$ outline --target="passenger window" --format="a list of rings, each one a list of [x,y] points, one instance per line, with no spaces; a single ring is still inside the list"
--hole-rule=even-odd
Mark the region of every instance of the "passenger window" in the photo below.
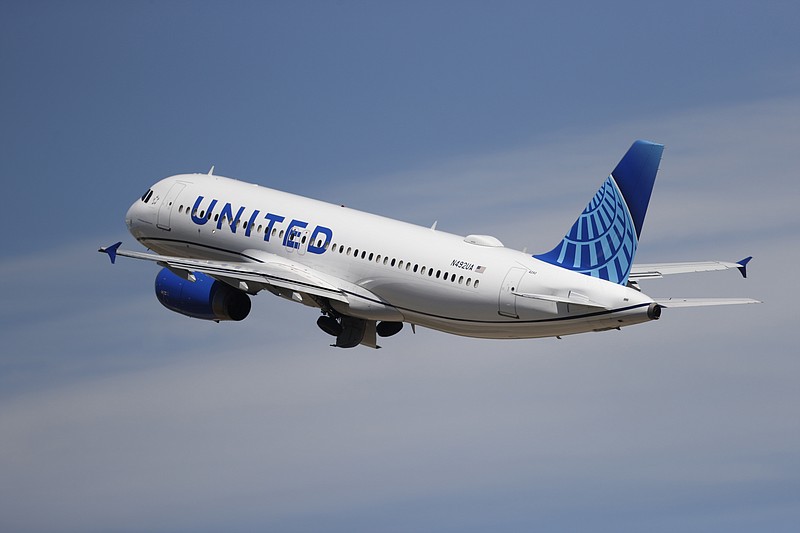
[[[477,288],[479,284],[479,280],[475,280],[474,284],[474,288]]]

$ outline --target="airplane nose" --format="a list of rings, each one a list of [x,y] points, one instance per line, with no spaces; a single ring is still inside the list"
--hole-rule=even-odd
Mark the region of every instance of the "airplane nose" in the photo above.
[[[125,217],[125,222],[127,227],[129,231],[133,229],[133,224],[137,217],[137,208],[140,201],[138,200],[132,204],[128,210]]]

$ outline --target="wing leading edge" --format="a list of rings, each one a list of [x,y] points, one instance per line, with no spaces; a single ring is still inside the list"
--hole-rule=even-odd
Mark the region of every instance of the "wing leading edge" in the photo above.
[[[101,248],[97,251],[108,254],[112,262],[119,256],[151,261],[169,269],[179,276],[192,281],[192,272],[201,272],[241,290],[254,294],[270,286],[348,303],[348,299],[339,288],[303,269],[282,261],[268,261],[249,263],[231,263],[215,261],[191,259],[118,249],[121,243],[117,243],[112,246]]]

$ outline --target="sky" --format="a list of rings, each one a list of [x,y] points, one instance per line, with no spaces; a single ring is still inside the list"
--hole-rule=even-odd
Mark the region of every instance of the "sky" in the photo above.
[[[791,2],[281,2],[50,2],[0,1],[0,152],[5,228],[0,255],[0,529],[11,531],[609,531],[795,531],[800,517],[800,369],[795,331],[800,290],[793,266],[800,263],[800,39],[796,30],[800,7]],[[665,310],[661,320],[619,331],[540,340],[498,341],[461,338],[419,328],[385,340],[383,350],[330,348],[312,309],[260,294],[245,322],[216,324],[185,318],[161,307],[153,295],[154,266],[126,259],[113,266],[96,248],[121,240],[127,248],[141,249],[124,228],[124,212],[152,183],[171,174],[208,171],[364,210],[459,234],[492,234],[511,247],[542,253],[558,242],[627,148],[638,137],[667,145],[636,258],[640,262],[736,260],[753,255],[745,280],[736,271],[678,276],[641,284],[649,296],[752,297],[763,305]]]

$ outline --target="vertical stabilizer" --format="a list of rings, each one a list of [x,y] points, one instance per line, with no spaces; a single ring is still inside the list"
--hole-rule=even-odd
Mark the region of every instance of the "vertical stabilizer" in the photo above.
[[[538,259],[567,269],[623,285],[627,283],[663,150],[663,145],[641,140],[637,140],[631,147],[589,203],[561,242],[548,253],[533,256]]]

